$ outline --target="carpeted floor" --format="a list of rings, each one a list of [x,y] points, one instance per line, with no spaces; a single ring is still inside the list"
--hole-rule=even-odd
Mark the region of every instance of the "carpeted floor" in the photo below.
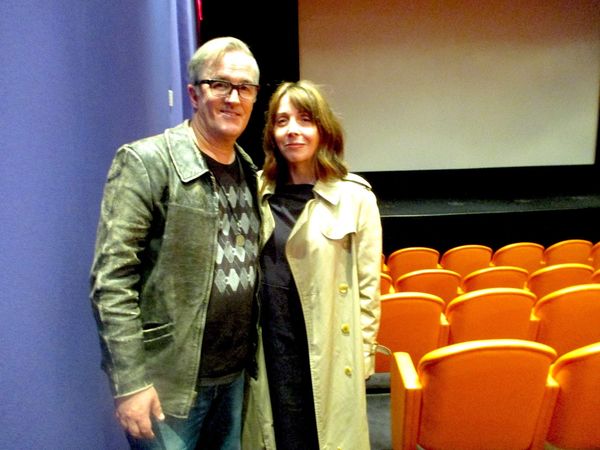
[[[369,422],[369,430],[371,446],[371,450],[391,450],[390,413],[389,373],[375,373],[367,382],[367,411]]]
[[[369,430],[371,446],[371,450],[391,450],[390,421],[389,406],[390,404],[389,393],[381,392],[367,393],[367,410],[369,421]]]

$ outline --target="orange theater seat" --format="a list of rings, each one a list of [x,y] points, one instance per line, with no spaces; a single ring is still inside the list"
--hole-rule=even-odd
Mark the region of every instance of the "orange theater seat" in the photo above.
[[[527,288],[533,292],[539,299],[552,292],[562,288],[577,285],[590,283],[592,279],[593,269],[591,266],[578,263],[565,263],[561,264],[557,264],[544,267],[530,274],[527,283]]]
[[[536,333],[535,325],[530,320],[531,312],[536,299],[534,294],[524,289],[506,288],[491,288],[472,291],[458,296],[447,305],[445,313],[449,326],[449,344],[472,340],[509,338],[534,340]]]
[[[391,413],[392,445],[394,450],[415,450],[418,445],[425,449],[456,449],[465,450],[510,449],[542,449],[559,387],[548,375],[550,366],[556,357],[555,350],[545,345],[525,340],[499,339],[466,342],[447,346],[430,352],[421,359],[416,368],[407,353],[395,353],[391,373]]]
[[[510,287],[520,289],[525,288],[529,273],[526,269],[514,266],[491,266],[476,270],[462,278],[462,291],[468,292],[480,289],[499,287]]]
[[[380,275],[380,294],[383,295],[393,292],[393,285],[391,276],[387,274],[382,272]]]
[[[493,254],[491,264],[499,266],[514,266],[523,268],[531,273],[542,267],[543,263],[544,246],[538,243],[530,242],[516,242],[504,246],[496,250]]]
[[[573,449],[600,449],[600,428],[599,424],[600,414],[600,342],[579,348],[565,354],[557,359],[550,369],[551,375],[560,387],[548,434],[546,439],[553,447]]]
[[[442,298],[447,304],[460,293],[460,285],[461,279],[460,275],[456,272],[445,269],[424,269],[407,273],[401,276],[395,281],[394,288],[396,292],[425,292]]]
[[[538,323],[536,341],[543,343],[552,347],[561,355],[574,349],[596,342],[600,342],[600,284],[587,284],[564,288],[551,293],[537,301],[533,308],[532,319]]]
[[[600,241],[594,244],[592,248],[590,257],[591,261],[591,264],[594,268],[596,270],[600,269]]]
[[[381,296],[381,315],[379,332],[377,339],[378,343],[393,352],[400,351],[408,353],[416,363],[426,353],[442,345],[446,345],[448,329],[443,313],[445,303],[439,298],[430,294],[413,292],[414,293],[398,293]],[[390,372],[390,355],[376,353],[375,372]]]
[[[397,250],[390,254],[387,259],[387,265],[394,282],[400,276],[404,274],[415,270],[435,268],[438,268],[439,253],[436,249],[425,247],[406,247]]]
[[[386,262],[386,258],[385,254],[382,253],[381,255],[381,259],[380,268],[381,273],[384,273],[389,275],[389,269]]]
[[[440,267],[457,272],[463,277],[467,275],[475,270],[490,266],[493,251],[490,247],[482,245],[471,244],[454,247],[445,251],[442,255],[440,261]]]
[[[567,239],[555,243],[546,248],[544,252],[544,259],[545,265],[550,265],[566,263],[570,263],[591,264],[591,255],[593,244],[591,241],[582,239]]]

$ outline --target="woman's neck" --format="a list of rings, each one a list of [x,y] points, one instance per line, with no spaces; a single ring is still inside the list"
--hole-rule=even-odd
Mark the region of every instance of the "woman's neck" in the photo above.
[[[294,166],[288,166],[288,183],[293,184],[310,184],[315,185],[317,178],[314,169],[304,169]]]

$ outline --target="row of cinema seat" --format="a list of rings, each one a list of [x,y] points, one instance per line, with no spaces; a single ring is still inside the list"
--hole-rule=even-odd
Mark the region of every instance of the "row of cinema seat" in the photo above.
[[[489,287],[508,287],[529,289],[539,298],[554,290],[571,285],[600,282],[600,242],[594,244],[590,241],[579,239],[571,239],[558,242],[546,248],[539,244],[528,242],[520,242],[507,245],[494,252],[490,247],[476,244],[459,246],[448,250],[441,255],[436,249],[425,247],[408,247],[396,250],[387,258],[382,254],[381,293],[385,294],[393,292],[426,292],[437,295],[448,302],[461,293]]]
[[[558,357],[554,349],[543,344],[517,339],[500,339],[463,342],[428,352],[416,365],[407,353],[395,352],[391,373],[390,414],[392,444],[393,450],[436,449],[600,449],[600,428],[597,421],[600,416],[600,342],[579,348]]]
[[[383,295],[381,299],[381,321],[377,340],[379,344],[392,352],[402,351],[408,353],[416,364],[425,353],[443,346],[469,341],[487,339],[520,339],[534,341],[550,346],[560,355],[579,347],[600,341],[600,284],[586,284],[562,288],[538,299],[530,292],[524,289],[506,288],[495,288],[483,289],[463,294],[446,305],[442,299],[432,294],[417,292],[406,292]],[[389,372],[390,357],[384,353],[377,353],[376,358],[376,372]]]
[[[453,271],[440,268],[416,270],[400,276],[393,285],[386,274],[381,274],[381,293],[385,294],[397,292],[424,292],[440,296],[447,304],[461,294],[481,289],[497,287],[509,287],[529,290],[539,298],[561,288],[581,284],[596,283],[600,282],[600,270],[595,271],[590,265],[576,263],[565,263],[543,267],[530,274],[520,268],[512,266],[492,266],[475,270],[464,277]]]
[[[414,270],[440,267],[458,272],[463,277],[474,270],[489,266],[517,266],[525,269],[530,273],[542,267],[562,263],[580,263],[590,265],[596,269],[600,269],[600,241],[595,243],[584,239],[566,239],[554,243],[547,247],[535,242],[516,242],[508,244],[495,250],[485,245],[473,244],[461,245],[448,249],[442,255],[438,250],[428,247],[407,247],[398,249],[390,254],[387,258],[382,254],[382,261],[383,271],[389,273],[394,281],[400,275]]]
[[[527,261],[504,258],[504,248],[493,252],[486,246],[462,246],[440,257],[433,252],[420,252],[421,256],[431,253],[434,257],[412,260],[422,264],[436,264],[432,267],[405,270],[414,274],[442,271],[452,281],[444,292],[440,278],[420,276],[430,284],[410,284],[414,279],[405,273],[399,274],[382,297],[381,322],[378,341],[386,351],[376,355],[376,373],[390,375],[392,449],[438,448],[483,449],[539,449],[544,448],[600,449],[600,375],[600,271],[600,245],[581,240],[570,240],[555,244],[560,254],[534,243],[516,243],[506,247],[528,256]],[[483,247],[484,258],[465,251],[467,263],[461,266],[446,255]],[[392,269],[395,260],[391,256],[386,262],[382,257],[382,268]],[[522,249],[528,246],[536,249],[538,257]]]

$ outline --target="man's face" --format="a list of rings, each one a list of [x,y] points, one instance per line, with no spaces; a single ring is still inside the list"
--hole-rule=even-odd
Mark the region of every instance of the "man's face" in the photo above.
[[[204,137],[216,144],[229,143],[236,140],[246,128],[255,102],[241,99],[237,90],[233,89],[229,95],[225,97],[215,96],[207,83],[195,86],[187,86],[193,106],[196,110],[194,119]],[[209,68],[203,78],[225,80],[234,84],[247,83],[257,83],[257,74],[255,62],[250,56],[240,52],[232,52],[224,55],[222,59]]]

